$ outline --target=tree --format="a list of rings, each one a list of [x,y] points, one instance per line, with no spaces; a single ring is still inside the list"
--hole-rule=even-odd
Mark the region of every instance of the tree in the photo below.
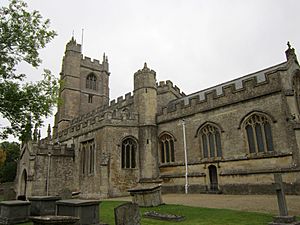
[[[25,81],[27,75],[16,73],[16,66],[21,62],[25,62],[36,68],[40,65],[41,61],[38,51],[43,48],[55,37],[56,33],[49,28],[50,20],[44,20],[38,11],[29,12],[26,3],[21,0],[10,0],[9,6],[0,8],[0,114],[10,122],[9,126],[3,127],[0,131],[0,138],[6,138],[10,134],[20,138],[23,142],[31,138],[31,132],[32,124],[36,124],[40,126],[42,122],[42,118],[50,115],[57,102],[58,90],[58,80],[53,76],[49,70],[44,70],[44,79],[35,83]]]
[[[0,182],[11,182],[15,180],[17,169],[17,162],[19,158],[20,152],[20,147],[18,143],[14,142],[2,142],[0,145],[0,149],[1,149],[5,152],[6,158],[3,165],[0,165]]]

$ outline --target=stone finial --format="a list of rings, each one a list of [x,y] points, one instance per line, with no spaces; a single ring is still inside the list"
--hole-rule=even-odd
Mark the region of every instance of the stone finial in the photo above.
[[[38,135],[38,141],[40,141],[41,137],[41,130],[39,128]]]
[[[105,53],[104,51],[103,55],[103,59],[102,63],[104,63],[106,58]]]
[[[148,68],[147,65],[146,61],[144,64],[144,69]]]
[[[295,49],[291,47],[291,45],[289,41],[287,43],[288,48],[285,52],[287,60],[288,61],[294,60],[298,65],[297,57],[295,53]]]
[[[37,141],[38,136],[38,132],[37,125],[36,123],[35,126],[33,134],[33,141]]]
[[[50,124],[48,124],[47,137],[49,139],[51,139],[51,128]]]
[[[105,61],[107,64],[108,62],[108,56],[106,56]]]

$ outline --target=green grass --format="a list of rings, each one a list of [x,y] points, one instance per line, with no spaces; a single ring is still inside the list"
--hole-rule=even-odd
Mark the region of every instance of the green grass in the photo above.
[[[181,222],[173,222],[163,221],[145,218],[142,218],[142,225],[166,225],[170,224],[187,225],[195,225],[199,224],[204,225],[265,225],[272,221],[272,215],[268,214],[248,212],[238,211],[234,210],[220,209],[215,209],[192,207],[188,206],[176,205],[162,205],[162,206],[150,208],[141,208],[141,214],[147,211],[157,211],[163,213],[168,213],[177,215],[181,215],[185,216],[185,220]],[[114,225],[114,208],[125,202],[109,201],[103,201],[100,206],[101,208],[100,220],[111,225]]]
[[[185,216],[185,220],[180,222],[172,222],[156,220],[154,219],[142,218],[141,225],[172,225],[176,224],[181,225],[242,225],[265,225],[272,221],[272,215],[268,214],[260,213],[237,211],[238,210],[218,209],[202,208],[186,206],[178,205],[162,205],[162,206],[147,208],[140,208],[142,216],[145,211],[156,211],[162,213],[166,213]],[[107,223],[110,225],[114,225],[114,208],[126,202],[116,201],[103,201],[100,205],[100,221]],[[34,223],[22,223],[22,225],[31,225]]]

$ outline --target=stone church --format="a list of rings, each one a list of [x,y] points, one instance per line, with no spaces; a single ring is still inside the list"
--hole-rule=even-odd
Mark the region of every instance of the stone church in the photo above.
[[[258,194],[273,193],[273,173],[281,173],[288,193],[300,195],[300,68],[294,50],[289,44],[286,53],[286,61],[218,85],[186,95],[170,81],[157,81],[156,73],[145,65],[133,75],[134,91],[111,101],[109,95],[109,79],[110,75],[108,59],[105,55],[101,61],[82,56],[81,47],[73,38],[66,46],[60,75],[63,84],[60,91],[62,102],[58,107],[52,133],[50,127],[46,138],[40,139],[35,130],[32,141],[23,144],[16,182],[17,195],[56,195],[66,189],[79,193],[84,198],[98,198],[128,195],[128,190],[142,184],[161,184],[162,193],[184,193],[186,187],[189,193],[223,193],[227,194],[241,193]]]

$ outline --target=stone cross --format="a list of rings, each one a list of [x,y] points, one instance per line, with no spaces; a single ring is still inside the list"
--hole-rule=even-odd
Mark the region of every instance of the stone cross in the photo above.
[[[283,188],[282,175],[278,173],[276,173],[274,174],[275,186],[277,196],[279,211],[279,215],[282,216],[288,216],[288,213],[286,201],[284,190]]]

